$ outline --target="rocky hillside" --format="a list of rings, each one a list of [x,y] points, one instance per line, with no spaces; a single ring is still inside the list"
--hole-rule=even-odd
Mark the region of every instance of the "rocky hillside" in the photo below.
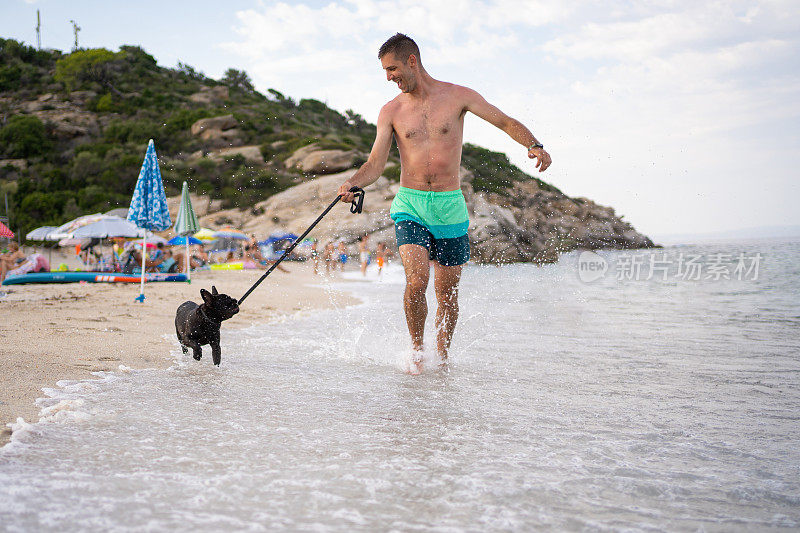
[[[177,194],[184,179],[202,198],[196,198],[196,207],[205,214],[202,222],[209,227],[232,225],[264,237],[274,230],[301,231],[328,204],[338,184],[366,159],[376,128],[351,111],[342,114],[313,99],[294,100],[271,88],[265,95],[255,91],[246,73],[230,68],[222,80],[212,80],[185,64],[173,69],[160,67],[141,47],[122,46],[117,53],[103,49],[81,50],[70,54],[36,50],[14,41],[0,39],[0,192],[9,194],[12,228],[22,233],[41,225],[57,225],[84,213],[102,211],[128,205],[148,139],[155,139],[167,194]],[[561,252],[580,247],[646,247],[654,244],[607,208],[583,198],[570,198],[549,184],[522,172],[505,155],[468,144],[464,145],[462,176],[471,218],[470,231],[474,258],[486,262],[553,261]],[[398,187],[399,158],[394,147],[385,174],[369,191],[364,216],[338,216],[322,225],[317,236],[355,241],[359,234],[370,233],[383,240],[394,240],[387,209]]]

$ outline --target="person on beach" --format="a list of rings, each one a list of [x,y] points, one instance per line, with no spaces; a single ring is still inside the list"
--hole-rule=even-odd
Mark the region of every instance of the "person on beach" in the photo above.
[[[27,257],[20,248],[18,242],[11,241],[8,246],[9,251],[3,254],[0,254],[0,283],[4,280],[8,272],[16,269],[21,264],[26,261]]]
[[[325,244],[323,252],[323,258],[325,265],[326,274],[330,273],[332,269],[335,270],[335,248],[333,242],[329,242]]]
[[[376,263],[378,268],[378,272],[379,278],[382,274],[383,267],[386,259],[386,245],[382,241],[378,243],[376,251]]]
[[[172,256],[176,263],[176,272],[182,273],[186,273],[186,255],[181,246],[172,251]],[[199,268],[205,265],[206,261],[199,258],[196,252],[193,255],[190,251],[188,261],[190,270]],[[204,251],[202,252],[205,256],[207,261],[207,256]]]
[[[340,241],[338,245],[338,250],[340,265],[340,271],[343,272],[348,258],[344,241]]]
[[[320,254],[318,250],[318,241],[314,238],[311,243],[310,257],[313,263],[313,271],[315,275],[319,274],[319,270]]]
[[[470,112],[497,127],[527,149],[528,157],[537,160],[536,165],[540,172],[550,167],[551,158],[542,145],[522,123],[508,116],[472,89],[434,79],[423,66],[418,45],[408,36],[397,33],[380,46],[378,56],[388,81],[396,83],[401,93],[382,108],[378,116],[376,137],[368,161],[337,189],[344,202],[351,202],[355,196],[349,191],[354,186],[364,188],[378,179],[385,167],[394,136],[400,154],[401,164],[400,188],[390,207],[390,216],[395,223],[397,241],[406,276],[404,307],[412,345],[412,362],[417,373],[422,370],[424,325],[428,310],[425,294],[430,274],[429,260],[434,261],[434,283],[438,307],[436,312],[437,348],[442,364],[446,364],[449,348],[458,316],[458,289],[462,268],[470,256],[467,232],[469,222],[466,204],[460,188],[459,172],[462,146],[464,115]]]
[[[205,246],[202,244],[197,245],[191,258],[196,264],[196,268],[204,266],[210,262],[209,256],[205,250]]]
[[[269,260],[263,257],[259,247],[257,244],[252,245],[248,244],[244,246],[243,259],[243,267],[246,269],[254,269],[260,266],[270,265],[276,262],[275,260]],[[276,269],[286,273],[291,272],[285,268],[282,264],[278,264]]]
[[[368,235],[363,235],[359,240],[359,253],[360,267],[362,275],[366,277],[366,270],[369,262],[370,256],[368,245]]]

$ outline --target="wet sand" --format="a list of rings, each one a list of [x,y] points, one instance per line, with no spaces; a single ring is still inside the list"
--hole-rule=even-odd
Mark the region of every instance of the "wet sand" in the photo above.
[[[264,271],[200,271],[192,274],[192,283],[146,283],[144,304],[133,301],[139,292],[139,284],[83,283],[3,286],[0,291],[7,293],[0,301],[0,446],[8,442],[11,432],[7,425],[21,417],[30,422],[38,421],[39,408],[35,404],[36,399],[43,396],[42,387],[54,387],[58,380],[92,378],[92,372],[117,370],[121,364],[133,368],[168,368],[174,359],[169,352],[178,348],[173,321],[177,307],[187,299],[200,303],[200,289],[215,285],[219,291],[238,299]],[[310,264],[287,264],[290,274],[274,271],[245,301],[239,314],[223,324],[223,328],[240,328],[302,311],[350,305],[358,301],[348,294],[311,286],[323,282],[324,278],[313,274]],[[204,347],[204,358],[199,364],[211,364],[209,347]]]

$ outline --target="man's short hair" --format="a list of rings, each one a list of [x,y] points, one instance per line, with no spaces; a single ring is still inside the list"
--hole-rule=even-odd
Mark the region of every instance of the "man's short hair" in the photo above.
[[[420,61],[420,53],[419,48],[413,39],[401,33],[397,33],[388,39],[379,49],[378,58],[381,59],[388,53],[392,53],[405,64],[406,64],[410,55],[414,54],[418,61]]]

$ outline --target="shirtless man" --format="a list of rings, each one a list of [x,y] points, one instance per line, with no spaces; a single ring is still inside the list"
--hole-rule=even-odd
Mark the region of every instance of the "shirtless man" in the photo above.
[[[468,215],[459,180],[464,116],[469,111],[507,133],[513,139],[525,147],[541,173],[551,165],[551,158],[529,130],[521,123],[505,114],[471,89],[433,79],[423,67],[418,46],[407,36],[398,33],[382,44],[378,55],[388,81],[396,83],[402,93],[382,107],[378,118],[376,138],[367,162],[337,190],[345,202],[352,202],[351,186],[364,187],[376,181],[383,171],[388,158],[393,136],[397,143],[401,160],[400,188],[390,208],[390,216],[394,220],[397,240],[407,282],[404,297],[404,307],[413,350],[412,361],[417,372],[421,371],[424,329],[428,309],[425,295],[430,273],[429,259],[434,261],[434,284],[438,307],[436,312],[437,350],[445,365],[458,314],[458,288],[463,264],[469,260]]]

